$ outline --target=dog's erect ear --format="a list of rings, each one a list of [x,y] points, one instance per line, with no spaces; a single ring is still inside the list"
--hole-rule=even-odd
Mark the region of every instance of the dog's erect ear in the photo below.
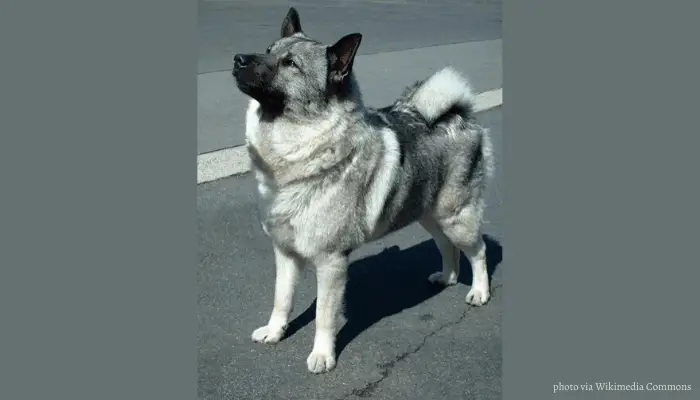
[[[281,31],[281,37],[288,37],[293,35],[296,33],[302,32],[300,20],[299,15],[295,8],[291,7],[289,11],[282,24]]]
[[[358,33],[354,33],[345,36],[327,49],[332,80],[337,83],[342,81],[347,74],[351,71],[355,56],[362,40],[362,35]]]

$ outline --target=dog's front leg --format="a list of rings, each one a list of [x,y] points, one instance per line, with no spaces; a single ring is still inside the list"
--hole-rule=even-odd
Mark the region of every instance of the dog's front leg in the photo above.
[[[295,290],[296,285],[298,281],[302,265],[300,260],[274,246],[275,261],[276,269],[276,277],[273,309],[268,324],[255,330],[252,335],[252,339],[256,342],[273,344],[279,342],[283,337],[289,321],[289,317],[293,309]]]
[[[348,266],[347,257],[341,254],[335,254],[322,257],[315,263],[317,280],[316,330],[313,349],[307,360],[307,365],[310,372],[315,373],[324,373],[333,369],[336,365],[335,342],[338,322],[343,303],[346,283]]]

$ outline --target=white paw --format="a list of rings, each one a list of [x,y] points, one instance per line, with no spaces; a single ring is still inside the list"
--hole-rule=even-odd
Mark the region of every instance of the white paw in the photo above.
[[[469,304],[475,306],[479,306],[483,305],[487,303],[490,297],[490,293],[488,287],[482,287],[473,285],[471,289],[468,293],[465,300]]]
[[[333,369],[336,365],[336,360],[334,355],[324,352],[312,351],[312,353],[308,356],[307,361],[307,366],[310,372],[317,374],[324,373],[329,371]]]
[[[259,328],[255,330],[252,334],[252,340],[259,343],[273,344],[277,343],[281,340],[283,336],[285,331],[283,327],[274,328],[268,325]]]
[[[432,283],[437,284],[441,284],[447,286],[453,285],[457,283],[457,276],[455,273],[451,273],[448,279],[446,279],[442,271],[431,274],[427,279]]]

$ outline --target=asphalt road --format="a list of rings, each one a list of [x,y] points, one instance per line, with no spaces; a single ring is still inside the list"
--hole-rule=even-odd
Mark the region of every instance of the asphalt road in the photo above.
[[[199,262],[198,275],[198,373],[198,398],[207,400],[232,399],[330,400],[335,399],[473,399],[488,400],[501,398],[501,321],[503,301],[501,246],[502,222],[502,171],[501,167],[502,129],[501,108],[479,114],[478,120],[491,130],[497,162],[495,181],[488,195],[487,225],[489,266],[492,273],[492,298],[488,304],[479,308],[469,307],[464,300],[472,279],[468,262],[463,258],[461,284],[441,291],[427,282],[428,274],[440,269],[439,253],[429,236],[417,225],[410,226],[380,241],[370,243],[353,254],[346,303],[346,323],[339,334],[339,355],[336,369],[325,375],[311,375],[306,368],[306,358],[312,347],[314,327],[313,312],[315,280],[311,272],[302,279],[289,337],[275,346],[256,344],[249,339],[253,330],[266,323],[271,308],[274,273],[271,245],[260,229],[255,201],[253,178],[249,174],[198,185]]]
[[[354,67],[367,103],[374,106],[383,106],[399,95],[407,84],[426,77],[444,65],[453,65],[468,75],[476,92],[502,88],[501,1],[486,0],[301,0],[293,1],[271,0],[253,0],[203,1],[198,2],[199,20],[198,105],[198,154],[244,144],[244,114],[247,98],[236,89],[230,72],[232,55],[236,53],[261,52],[278,37],[281,23],[291,4],[300,12],[303,29],[311,36],[330,44],[347,33],[359,32],[364,35]]]
[[[198,0],[199,52],[198,73],[205,73],[231,69],[232,54],[239,52],[261,52],[277,38],[283,20],[290,6],[296,7],[300,14],[303,29],[310,35],[324,42],[331,42],[349,33],[359,32],[365,35],[358,55],[372,54],[447,44],[501,39],[502,2],[491,0],[298,0],[294,1],[276,0],[218,0],[214,1]]]

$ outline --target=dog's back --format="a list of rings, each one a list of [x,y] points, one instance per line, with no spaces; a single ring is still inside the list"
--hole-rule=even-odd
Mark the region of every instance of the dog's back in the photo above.
[[[492,169],[491,147],[487,132],[475,123],[473,112],[473,96],[468,82],[452,68],[448,67],[437,72],[428,78],[409,87],[395,103],[381,109],[368,111],[376,126],[383,126],[393,130],[400,155],[396,166],[398,170],[385,202],[376,236],[399,229],[419,219],[427,212],[448,213],[470,204],[479,205],[482,201],[484,187]]]

